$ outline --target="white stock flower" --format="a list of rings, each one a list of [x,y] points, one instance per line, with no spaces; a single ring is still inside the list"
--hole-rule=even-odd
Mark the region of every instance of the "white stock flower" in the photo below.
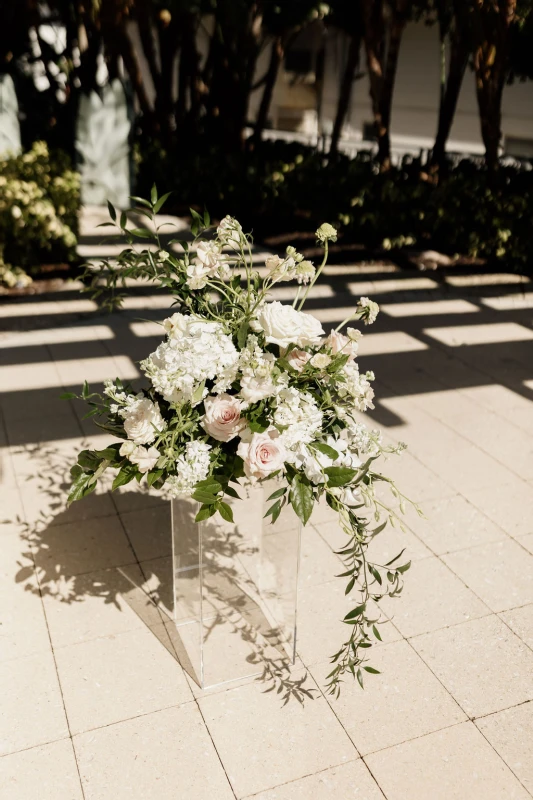
[[[302,347],[319,343],[324,331],[319,321],[311,315],[298,311],[290,306],[284,305],[278,301],[265,303],[257,315],[257,320],[261,328],[266,333],[266,342],[277,344],[281,347],[287,347],[292,343]]]
[[[362,339],[363,335],[362,332],[357,329],[350,327],[348,327],[346,333],[349,339],[354,342],[358,342]]]
[[[224,262],[223,258],[220,253],[220,248],[217,242],[213,241],[200,241],[196,249],[197,255],[188,266],[186,271],[188,276],[187,285],[193,290],[201,289],[206,286],[208,278],[214,275]]]
[[[122,444],[119,450],[120,455],[129,458],[129,457],[137,447],[134,442],[130,440],[125,440]]]
[[[237,453],[243,460],[245,473],[249,478],[256,479],[266,478],[272,473],[283,468],[286,457],[286,451],[280,437],[277,437],[277,432],[266,432],[262,433],[254,433],[249,441],[241,440],[237,449]]]
[[[139,445],[127,456],[131,463],[136,464],[141,473],[146,473],[155,468],[160,455],[159,451],[154,447],[147,448]]]
[[[351,362],[346,364],[342,372],[345,382],[338,385],[338,390],[341,397],[351,396],[355,409],[362,412],[374,408],[373,402],[374,392],[366,375],[360,375],[356,362]]]
[[[295,277],[297,264],[295,260],[291,255],[284,259],[283,259],[276,255],[271,255],[265,260],[265,265],[268,270],[268,277],[274,282],[290,281]]]
[[[278,390],[279,377],[275,380],[274,371],[276,358],[272,353],[264,352],[258,345],[258,340],[256,336],[250,335],[247,340],[246,346],[241,352],[239,359],[239,370],[241,374],[240,384],[241,382],[240,396],[248,403],[254,403],[276,394]]]
[[[186,444],[184,453],[176,459],[175,465],[177,474],[169,477],[166,481],[164,487],[169,497],[176,497],[183,495],[191,494],[196,484],[208,476],[210,465],[210,455],[211,449],[210,445],[201,441],[191,441]]]
[[[154,403],[148,398],[141,395],[133,402],[119,412],[124,420],[124,428],[129,439],[139,445],[147,444],[153,441],[158,433],[166,429],[167,425],[161,414],[160,409],[158,404]]]
[[[224,329],[220,323],[203,320],[192,316],[174,315],[172,319],[179,317],[171,332],[167,341],[163,342],[149,358],[141,362],[141,368],[151,380],[154,387],[168,402],[182,403],[193,400],[193,396],[204,381],[216,380],[213,393],[225,391],[235,378],[238,359],[239,355],[230,337],[224,333]],[[202,397],[194,396],[195,405],[202,401]],[[208,391],[204,388],[204,396]]]
[[[214,397],[207,397],[204,402],[205,408],[205,414],[201,422],[204,429],[215,439],[222,442],[228,442],[237,436],[246,423],[241,417],[241,402],[235,397],[224,393]]]

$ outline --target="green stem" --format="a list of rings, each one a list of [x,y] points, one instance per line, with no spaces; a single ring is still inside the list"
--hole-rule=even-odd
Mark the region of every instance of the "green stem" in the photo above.
[[[318,279],[324,268],[326,264],[328,256],[328,243],[326,240],[324,243],[324,256],[322,262],[313,279],[309,284],[303,297],[298,308],[300,312],[308,296],[310,291]]]

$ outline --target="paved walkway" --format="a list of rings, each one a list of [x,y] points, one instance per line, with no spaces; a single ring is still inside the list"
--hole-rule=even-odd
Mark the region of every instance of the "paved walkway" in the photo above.
[[[0,797],[4,800],[191,800],[329,800],[336,797],[372,800],[524,800],[533,794],[533,285],[506,275],[411,273],[371,265],[357,268],[332,268],[310,304],[325,323],[339,322],[361,293],[381,303],[381,317],[362,342],[363,365],[376,371],[379,402],[372,416],[388,438],[407,441],[409,452],[389,466],[406,492],[422,503],[430,522],[408,518],[409,532],[384,532],[375,544],[385,556],[405,546],[415,565],[406,576],[406,593],[384,609],[392,618],[373,661],[383,674],[368,678],[365,691],[347,683],[338,701],[321,694],[330,653],[344,633],[341,620],[346,607],[335,549],[339,531],[323,509],[304,534],[297,664],[286,685],[315,690],[303,702],[254,679],[202,693],[178,665],[162,609],[168,600],[170,535],[167,503],[128,488],[116,495],[103,493],[65,510],[68,467],[81,442],[104,443],[78,404],[58,401],[58,394],[88,379],[94,386],[109,376],[137,377],[136,361],[154,346],[153,322],[166,314],[167,298],[135,286],[125,312],[106,317],[72,284],[54,295],[4,301],[0,306],[0,501],[2,510],[0,600]],[[130,590],[136,578],[158,599],[159,609]]]

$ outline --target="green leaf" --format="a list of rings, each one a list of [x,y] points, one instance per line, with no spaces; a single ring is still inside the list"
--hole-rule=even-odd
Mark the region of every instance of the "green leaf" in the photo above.
[[[385,566],[389,566],[399,559],[403,554],[404,553],[406,548],[403,548],[401,552],[391,560],[388,562],[387,562]]]
[[[216,495],[206,490],[202,489],[197,489],[192,495],[193,499],[203,504],[208,504],[208,505],[216,503],[217,499]]]
[[[114,223],[115,221],[116,223],[116,211],[114,207],[108,199],[107,204],[109,214]]]
[[[151,190],[151,202],[154,206],[158,199],[157,187],[156,187],[155,183],[154,183]]]
[[[195,518],[195,522],[199,522],[203,520],[207,519],[212,516],[216,513],[216,504],[206,505],[202,506],[198,512]]]
[[[314,442],[311,446],[312,448],[317,450],[333,460],[335,460],[339,457],[339,453],[333,448],[326,444],[318,442]]]
[[[144,206],[150,208],[151,206],[150,202],[143,198],[135,196],[130,196],[130,199],[136,202],[136,203]]]
[[[364,612],[364,611],[366,607],[366,603],[363,603],[345,615],[344,620],[349,620],[353,619],[357,617]]]
[[[328,486],[333,487],[341,487],[350,483],[357,473],[357,470],[345,467],[328,467],[324,469],[324,473],[328,476]]]
[[[400,573],[403,573],[410,569],[411,564],[411,561],[410,561],[405,564],[396,568],[396,571]]]
[[[97,450],[93,451],[98,458],[102,459],[106,459],[112,461],[119,457],[119,450],[121,446],[120,444],[115,444],[117,445],[112,445],[102,450]]]
[[[281,511],[281,500],[278,499],[266,512],[264,515],[264,519],[271,515],[273,516],[274,515],[276,511]]]
[[[229,522],[234,522],[233,513],[231,507],[225,502],[219,499],[217,506],[219,512],[223,519]]]
[[[227,486],[224,491],[225,494],[232,497],[237,499],[241,499],[239,495],[235,489],[233,487]]]
[[[122,467],[119,472],[116,476],[113,482],[112,487],[112,492],[119,487],[128,483],[136,477],[137,471],[132,465],[128,464]]]
[[[358,669],[357,672],[357,679],[362,689],[364,689],[363,677],[362,674],[361,669]]]
[[[369,571],[374,578],[377,582],[378,584],[382,585],[382,578],[379,572],[373,565],[369,564],[368,567]]]
[[[363,669],[367,672],[373,674],[381,674],[380,671],[372,667],[368,666],[364,666]]]
[[[94,490],[96,483],[90,484],[91,474],[82,473],[73,483],[67,499],[68,504],[80,499],[89,494]]]
[[[290,498],[293,509],[304,525],[306,525],[312,513],[314,502],[314,495],[311,486],[302,482],[301,478],[298,474],[292,482],[290,492]]]
[[[83,386],[82,393],[82,398],[86,400],[89,395],[89,386],[87,381],[85,381]]]
[[[161,470],[154,470],[148,473],[147,476],[147,483],[150,488],[162,475],[164,471],[165,470],[159,469]]]
[[[205,387],[205,380],[203,380],[195,389],[192,396],[191,401],[192,406],[196,405],[202,401]]]
[[[284,495],[286,491],[286,487],[284,487],[279,489],[274,492],[267,498],[267,502],[271,500],[275,499]]]
[[[70,392],[64,392],[66,393],[62,393],[59,397],[59,399],[63,400],[67,400],[76,399],[77,397],[78,396],[74,393]]]
[[[84,450],[79,453],[77,461],[78,461],[78,464],[86,470],[95,470],[99,465],[101,459],[96,455],[94,451]]]
[[[82,474],[84,474],[84,472],[82,468],[79,464],[76,464],[71,467],[70,472],[71,477],[75,480]]]
[[[242,350],[245,346],[248,334],[249,326],[249,322],[245,319],[241,324],[238,330],[237,337],[237,345],[239,350]]]
[[[348,595],[352,590],[354,586],[355,582],[355,576],[353,576],[348,583],[345,590],[345,595]]]
[[[218,494],[222,488],[221,483],[217,481],[214,477],[211,476],[207,478],[197,482],[194,488],[197,489],[202,489],[211,491],[214,494]]]
[[[172,192],[168,192],[158,199],[153,208],[154,213],[158,213]]]
[[[144,228],[132,228],[134,229],[129,229],[128,233],[138,238],[150,239],[154,235],[148,229]]]
[[[379,641],[382,641],[382,638],[376,625],[373,625],[372,628],[374,635]]]
[[[207,210],[205,209],[204,208],[203,224],[206,229],[210,226],[210,216]]]

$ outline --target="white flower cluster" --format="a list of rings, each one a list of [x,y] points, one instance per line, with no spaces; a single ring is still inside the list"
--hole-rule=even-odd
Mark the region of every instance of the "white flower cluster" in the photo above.
[[[128,402],[126,406],[120,409],[119,414],[124,418],[124,428],[129,439],[139,445],[146,444],[153,442],[157,434],[166,429],[167,425],[161,414],[159,405],[141,394],[139,394],[132,402]]]
[[[136,445],[132,440],[126,440],[121,446],[120,451],[120,455],[125,456],[129,461],[137,466],[140,472],[144,474],[154,469],[160,457],[159,451],[154,447],[147,448],[141,445]]]
[[[205,288],[210,277],[218,275],[222,277],[225,276],[227,266],[225,257],[221,253],[221,247],[219,243],[215,241],[199,241],[196,251],[197,255],[187,267],[187,284],[191,290],[197,290]]]
[[[325,482],[324,468],[335,466],[342,466],[354,469],[361,466],[361,461],[354,449],[353,444],[347,434],[343,430],[339,437],[328,436],[325,443],[339,455],[334,459],[323,453],[304,444],[299,445],[296,449],[295,465],[303,469],[306,476],[313,484],[318,485]]]
[[[224,217],[217,228],[217,237],[219,242],[223,245],[231,247],[233,249],[239,249],[243,239],[243,233],[241,224],[235,219],[228,215],[229,216]]]
[[[296,445],[312,442],[322,425],[323,416],[314,399],[310,394],[291,387],[283,389],[279,392],[273,416],[273,421],[275,425],[281,432],[280,438],[287,449],[293,449]]]
[[[340,397],[350,396],[355,409],[362,412],[374,408],[373,401],[374,395],[374,391],[370,383],[374,378],[373,373],[367,372],[365,375],[360,373],[357,364],[353,361],[346,364],[342,372],[345,382],[339,383],[338,390]]]
[[[376,321],[379,311],[379,305],[367,297],[361,297],[358,303],[358,308],[359,314],[365,325],[372,324]]]
[[[241,386],[240,395],[246,403],[254,403],[276,394],[280,385],[286,385],[286,381],[275,369],[276,358],[274,354],[262,350],[258,343],[258,337],[249,334],[245,348],[241,352],[238,364],[238,370],[241,376],[240,380]]]
[[[312,280],[316,271],[314,265],[309,261],[304,259],[303,255],[297,252],[295,248],[289,246],[286,250],[286,257],[282,258],[277,255],[271,255],[266,259],[265,264],[268,271],[268,278],[274,283],[286,281],[290,281],[296,279],[298,283],[305,284]]]
[[[168,333],[168,339],[164,342],[145,360],[141,362],[141,368],[151,380],[154,387],[168,402],[179,403],[190,402],[194,405],[198,404],[207,393],[207,389],[202,388],[206,380],[214,380],[215,384],[212,390],[214,394],[226,391],[236,376],[238,354],[230,336],[226,335],[220,323],[201,320],[194,317],[177,313],[165,321],[164,326]]]
[[[189,494],[193,491],[195,484],[204,479],[208,476],[210,464],[210,455],[211,447],[207,443],[200,441],[191,441],[186,444],[184,454],[178,457],[175,463],[177,475],[173,475],[168,478],[165,483],[165,487],[170,497],[176,497],[180,495]]]

